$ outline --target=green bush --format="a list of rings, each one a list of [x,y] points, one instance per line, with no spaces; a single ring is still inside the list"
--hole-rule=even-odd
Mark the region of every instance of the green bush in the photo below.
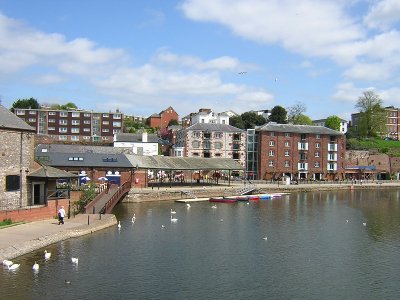
[[[77,209],[79,212],[83,212],[84,211],[84,207],[96,197],[95,186],[95,184],[91,183],[91,184],[84,186],[82,189],[81,195],[79,200],[74,203],[77,208]]]

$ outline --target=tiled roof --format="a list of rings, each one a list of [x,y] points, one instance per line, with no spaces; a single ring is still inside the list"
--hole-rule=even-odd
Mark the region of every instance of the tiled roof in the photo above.
[[[279,124],[272,122],[271,122],[264,125],[256,127],[256,131],[262,131],[285,132],[291,133],[308,134],[318,134],[335,135],[339,136],[343,134],[339,132],[326,127],[320,126],[301,125],[285,124]]]
[[[223,124],[205,123],[196,123],[186,128],[186,130],[198,130],[203,131],[207,130],[211,132],[216,132],[214,131],[221,132],[241,132],[245,131],[243,130],[227,124]]]
[[[31,131],[35,132],[36,130],[14,114],[4,107],[4,106],[0,105],[0,129],[12,129],[20,131]]]
[[[62,170],[49,166],[43,165],[39,169],[34,171],[27,175],[29,177],[51,178],[67,178],[78,177],[78,175]]]
[[[143,142],[143,136],[144,135],[140,134],[125,133],[115,134],[115,142]],[[148,134],[147,137],[147,143],[158,143],[159,139],[157,135],[158,134]]]
[[[68,153],[93,153],[114,154],[127,153],[131,154],[133,149],[129,148],[118,148],[107,146],[99,146],[77,145],[51,144],[39,144],[36,149],[37,154],[49,152]]]

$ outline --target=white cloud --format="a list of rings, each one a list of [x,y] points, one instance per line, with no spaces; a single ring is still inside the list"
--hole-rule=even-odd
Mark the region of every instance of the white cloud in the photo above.
[[[332,97],[333,100],[343,102],[348,102],[353,103],[355,104],[364,91],[371,90],[375,90],[375,88],[373,87],[359,88],[354,86],[353,83],[347,82],[345,83],[340,84],[336,87],[336,91],[335,93]]]
[[[396,0],[383,0],[372,6],[368,14],[365,16],[364,21],[367,25],[372,28],[376,28],[384,30],[389,28],[391,25],[400,21],[400,1]]]

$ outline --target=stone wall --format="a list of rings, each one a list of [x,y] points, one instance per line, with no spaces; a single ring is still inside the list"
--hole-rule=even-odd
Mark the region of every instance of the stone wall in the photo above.
[[[0,143],[1,147],[0,154],[0,209],[11,209],[27,206],[30,193],[27,183],[27,178],[26,176],[29,172],[34,160],[34,137],[33,133],[21,132],[6,130],[0,130]],[[6,176],[13,175],[21,176],[21,185],[19,190],[15,191],[6,191]]]

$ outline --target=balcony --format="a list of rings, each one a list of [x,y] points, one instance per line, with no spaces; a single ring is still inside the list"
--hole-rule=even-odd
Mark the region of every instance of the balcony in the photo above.
[[[337,161],[337,154],[336,153],[334,154],[328,154],[327,156],[327,160],[330,161]]]
[[[302,142],[298,142],[298,150],[307,151],[308,151],[308,143]]]
[[[308,171],[308,163],[298,163],[298,171],[304,171],[302,172],[307,171]]]
[[[337,144],[335,143],[329,143],[328,146],[328,151],[337,151]]]

